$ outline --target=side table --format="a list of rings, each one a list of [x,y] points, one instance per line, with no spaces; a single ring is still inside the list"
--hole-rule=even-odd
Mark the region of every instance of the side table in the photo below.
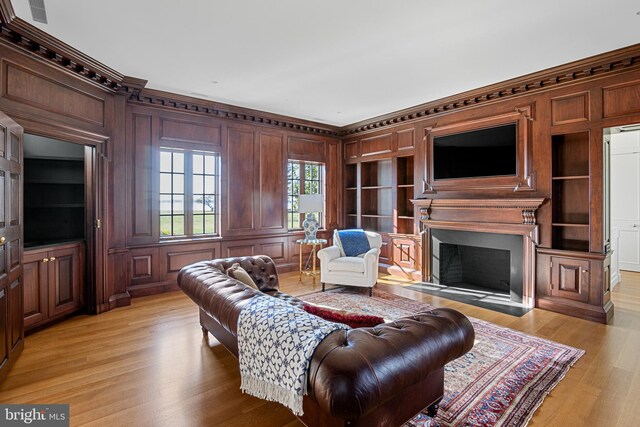
[[[316,269],[317,247],[319,246],[322,250],[323,245],[327,243],[327,239],[298,239],[295,243],[300,245],[299,256],[299,266],[300,274],[299,281],[302,281],[303,274],[308,275],[313,277],[313,283],[315,283],[315,277],[318,273]],[[312,250],[309,256],[312,260],[312,270],[303,269],[303,249],[305,245],[311,246]],[[309,264],[309,259],[306,260],[305,267]]]

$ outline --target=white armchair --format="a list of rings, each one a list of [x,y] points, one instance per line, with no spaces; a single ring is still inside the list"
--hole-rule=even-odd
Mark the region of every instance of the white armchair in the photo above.
[[[378,275],[378,260],[382,244],[382,240],[380,234],[368,231],[365,232],[371,249],[364,254],[354,257],[347,257],[343,252],[337,230],[333,234],[333,246],[326,247],[318,252],[318,256],[320,260],[320,280],[322,284],[322,291],[325,291],[325,283],[340,285],[366,287],[369,288],[369,296],[371,296],[373,286],[376,284]]]

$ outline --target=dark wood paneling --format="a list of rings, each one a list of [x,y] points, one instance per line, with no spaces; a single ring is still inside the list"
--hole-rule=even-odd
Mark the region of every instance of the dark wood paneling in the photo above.
[[[8,330],[8,320],[7,322],[9,306],[8,305],[8,295],[6,287],[0,287],[0,319],[3,319],[0,322],[0,368],[5,367],[8,362],[9,357],[8,340],[9,331]]]
[[[280,241],[260,243],[258,246],[258,253],[262,255],[266,255],[273,259],[276,263],[284,261],[288,258],[286,250],[286,240],[280,240]]]
[[[344,143],[344,147],[345,159],[354,159],[359,157],[360,155],[360,142],[358,141],[350,141]]]
[[[412,127],[411,129],[407,129],[403,130],[397,132],[397,141],[398,151],[413,149],[415,148],[415,131]]]
[[[7,318],[10,326],[10,335],[9,340],[10,350],[13,351],[22,343],[23,334],[23,296],[22,277],[20,276],[10,284],[8,289],[9,297],[9,310]]]
[[[230,128],[228,132],[228,151],[226,172],[228,177],[226,190],[227,206],[226,218],[222,219],[228,223],[227,229],[230,233],[241,231],[251,231],[254,227],[254,187],[257,167],[254,155],[254,131]]]
[[[45,321],[48,317],[48,305],[47,301],[48,295],[48,288],[47,284],[48,278],[48,261],[47,250],[42,251],[24,251],[23,273],[24,293],[24,325],[27,330],[33,325]]]
[[[393,134],[390,133],[369,138],[365,138],[360,141],[361,145],[361,154],[363,157],[368,156],[386,153],[391,153],[393,150]]]
[[[259,188],[260,188],[258,210],[260,215],[259,226],[263,229],[283,229],[286,227],[285,220],[285,180],[284,176],[285,168],[285,150],[284,141],[282,135],[260,133],[259,138],[259,154],[258,158],[260,163]]]
[[[572,94],[554,98],[551,99],[551,104],[552,124],[557,125],[581,122],[590,120],[590,102],[589,91],[577,94]]]
[[[325,189],[326,193],[325,200],[325,210],[326,228],[331,230],[339,227],[340,219],[342,215],[341,208],[342,192],[341,177],[342,173],[340,153],[340,146],[336,143],[327,143],[326,178],[326,184]]]
[[[243,241],[239,242],[223,242],[223,257],[233,257],[252,256],[257,254],[255,250],[255,244],[248,242]]]
[[[202,143],[211,146],[221,146],[221,125],[207,125],[196,122],[183,121],[171,119],[161,119],[160,124],[160,140],[166,140],[195,143]]]
[[[166,253],[167,273],[172,273],[179,272],[181,268],[187,265],[201,261],[215,259],[218,254],[214,247],[212,247],[205,250],[193,250],[178,252],[179,251]]]
[[[289,136],[288,141],[288,152],[287,154],[289,159],[304,160],[311,161],[324,162],[326,158],[326,144],[324,140],[317,140],[305,138]]]
[[[49,308],[48,313],[50,317],[59,316],[71,313],[77,310],[81,307],[82,302],[81,289],[82,291],[84,281],[82,277],[84,244],[73,247],[51,250],[48,252],[49,256],[49,261],[48,265],[49,273],[49,283],[48,294]]]
[[[90,94],[81,92],[77,89],[39,74],[32,70],[28,70],[4,60],[3,69],[2,89],[1,96],[8,99],[37,108],[81,120],[95,125],[104,126],[105,122],[105,105],[103,100]]]
[[[619,85],[603,88],[603,105],[604,117],[615,117],[640,112],[640,81],[634,81]]]
[[[148,254],[146,255],[132,256],[132,265],[131,269],[132,273],[132,278],[134,279],[147,278],[152,277],[152,255]]]
[[[153,230],[153,202],[154,198],[152,192],[153,175],[152,138],[152,117],[147,115],[133,114],[131,118],[132,126],[132,176],[133,176],[131,201],[132,217],[131,243],[143,243],[151,241],[154,235]]]

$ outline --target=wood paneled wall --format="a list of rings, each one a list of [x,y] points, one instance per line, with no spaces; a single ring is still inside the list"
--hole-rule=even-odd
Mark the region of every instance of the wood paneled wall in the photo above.
[[[277,262],[281,270],[298,268],[298,247],[295,242],[303,233],[288,230],[286,220],[286,164],[288,159],[322,162],[326,164],[327,228],[338,227],[341,210],[340,196],[341,152],[338,138],[325,135],[329,130],[320,129],[321,135],[294,130],[299,128],[317,133],[313,123],[293,120],[266,114],[262,117],[248,116],[251,111],[229,106],[228,118],[218,118],[206,111],[176,111],[176,103],[192,100],[176,95],[174,103],[166,101],[171,94],[143,91],[136,97],[99,82],[85,79],[73,69],[66,69],[1,40],[0,45],[0,108],[22,125],[26,132],[94,146],[98,154],[95,159],[96,185],[93,218],[101,220],[101,229],[91,227],[87,266],[89,270],[87,296],[89,312],[100,312],[129,303],[130,296],[143,295],[176,288],[175,279],[180,268],[192,262],[224,256],[267,254]],[[222,166],[221,237],[188,241],[162,240],[159,234],[159,151],[159,146],[187,146],[220,153]],[[150,105],[142,100],[161,95],[165,105]]]
[[[229,120],[213,118],[195,113],[185,113],[130,102],[127,109],[126,172],[130,177],[127,196],[123,202],[123,210],[129,213],[125,248],[117,257],[125,258],[126,250],[130,255],[127,290],[132,296],[146,294],[165,289],[175,289],[175,276],[181,267],[195,261],[213,258],[262,254],[270,255],[282,270],[296,268],[298,260],[294,242],[302,233],[287,230],[286,179],[286,167],[288,159],[298,159],[325,163],[327,172],[327,211],[328,227],[336,227],[338,223],[338,173],[340,169],[339,144],[338,139],[296,133],[266,126],[244,124]],[[177,143],[220,153],[222,166],[221,237],[187,242],[161,238],[159,234],[158,168],[159,164],[158,149],[163,146],[174,147]]]
[[[326,162],[326,207],[327,235],[343,222],[343,163],[359,157],[381,159],[391,150],[415,150],[416,197],[423,194],[427,171],[425,139],[431,129],[513,112],[529,105],[532,188],[524,193],[484,188],[483,192],[450,190],[433,193],[428,197],[550,197],[550,135],[557,132],[589,131],[591,136],[591,223],[602,224],[602,152],[600,143],[603,127],[640,122],[640,46],[614,52],[430,103],[340,129],[316,123],[142,88],[145,81],[126,77],[21,21],[6,22],[0,35],[0,108],[23,126],[27,132],[94,146],[98,154],[93,165],[96,177],[91,219],[102,219],[102,228],[91,229],[87,261],[90,310],[100,312],[129,302],[129,296],[174,287],[176,271],[184,264],[213,257],[265,253],[273,257],[283,269],[296,268],[298,246],[293,242],[301,235],[286,228],[286,159]],[[222,160],[222,221],[220,238],[194,241],[160,241],[158,214],[158,147],[172,143],[189,144],[220,152]],[[550,247],[551,212],[548,203],[539,208],[540,246]],[[596,225],[591,227],[591,252],[602,252],[607,242],[603,227]]]

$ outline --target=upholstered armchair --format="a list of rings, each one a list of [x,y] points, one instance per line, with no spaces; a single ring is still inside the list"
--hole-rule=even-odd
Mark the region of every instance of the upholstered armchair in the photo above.
[[[378,275],[378,260],[382,244],[382,240],[380,234],[373,232],[365,231],[370,248],[367,252],[358,256],[345,256],[337,229],[333,236],[333,246],[326,247],[318,252],[318,256],[320,260],[320,280],[322,284],[322,289],[324,292],[326,283],[339,285],[365,287],[369,289],[369,296],[371,296],[373,286],[376,284]]]

